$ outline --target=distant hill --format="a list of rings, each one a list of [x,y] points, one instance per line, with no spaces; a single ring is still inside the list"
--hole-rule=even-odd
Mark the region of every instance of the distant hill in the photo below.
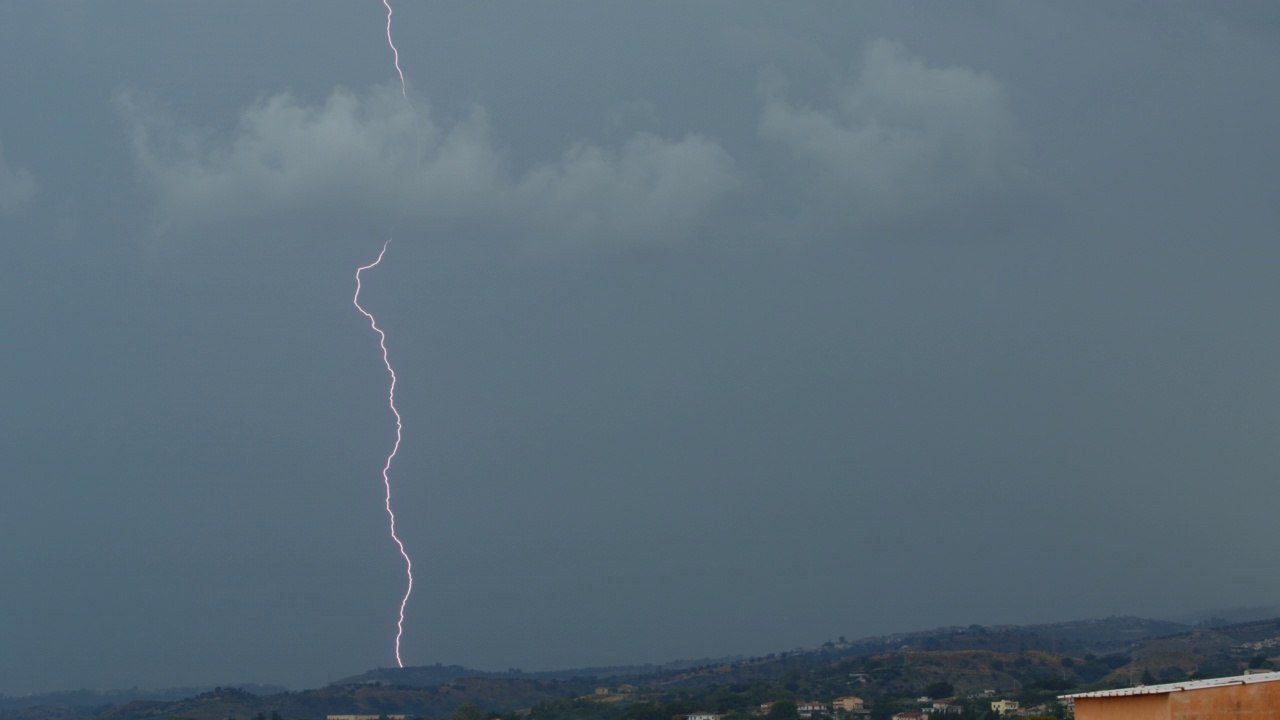
[[[216,691],[173,703],[135,702],[93,714],[93,720],[144,720],[179,717],[194,720],[226,720],[230,718],[251,718],[258,714],[270,717],[275,713],[285,718],[303,718],[323,720],[327,714],[408,714],[418,716],[446,716],[462,703],[477,703],[483,706],[504,709],[526,707],[563,697],[567,692],[553,681],[547,682],[478,678],[467,678],[436,688],[410,688],[367,685],[330,686],[307,691],[259,696],[237,691]]]
[[[1191,625],[1220,625],[1246,623],[1280,617],[1280,605],[1264,605],[1260,606],[1248,606],[1217,609],[1197,612],[1175,617],[1169,619],[1175,622]]]
[[[1128,653],[1129,662],[1117,668],[1106,678],[1107,682],[1118,685],[1134,684],[1145,676],[1159,680],[1178,680],[1192,674],[1205,676],[1228,675],[1241,671],[1250,664],[1280,666],[1280,618],[1206,627],[1197,627],[1190,631],[1145,642]]]
[[[214,690],[214,686],[152,689],[133,689],[103,691],[86,689],[19,696],[7,696],[0,693],[0,711],[39,707],[99,707],[124,704],[135,701],[149,701],[172,702]],[[258,695],[272,694],[285,692],[286,688],[281,686],[246,683],[229,687]]]
[[[1022,626],[992,626],[947,627],[924,631],[863,638],[845,642],[829,642],[817,647],[754,658],[732,657],[673,662],[657,665],[595,667],[527,673],[517,669],[496,672],[476,670],[456,665],[436,665],[399,668],[381,668],[336,681],[332,685],[379,683],[407,687],[435,687],[466,678],[541,680],[608,680],[658,686],[700,684],[713,679],[719,682],[742,682],[769,679],[817,660],[873,655],[907,648],[926,651],[971,650],[1007,653],[1032,650],[1077,655],[1104,655],[1128,649],[1135,641],[1190,631],[1191,625],[1133,617],[1112,617],[1104,619]]]
[[[0,711],[0,720],[159,720],[165,718],[185,718],[191,720],[226,720],[230,718],[251,718],[259,714],[270,718],[274,713],[291,720],[298,718],[321,720],[328,714],[407,714],[419,716],[446,716],[461,703],[476,703],[488,708],[520,708],[558,699],[573,693],[555,681],[523,681],[468,677],[437,688],[410,688],[375,685],[334,685],[312,690],[259,695],[232,688],[219,688],[176,701],[137,700],[117,705],[94,707],[44,707]]]
[[[578,678],[603,678],[627,676],[641,677],[673,672],[708,664],[717,664],[740,661],[740,656],[687,661],[679,660],[659,665],[655,664],[574,668],[562,670],[526,672],[516,668],[505,671],[481,671],[457,665],[444,665],[414,666],[402,668],[380,668],[332,682],[331,685],[345,685],[378,683],[408,687],[436,687],[462,678],[480,678],[534,680],[557,680],[566,681]]]
[[[1230,624],[1196,625],[1132,617],[1111,617],[1106,619],[1022,626],[967,626],[829,642],[816,647],[751,658],[725,658],[654,665],[584,668],[538,673],[478,671],[455,665],[378,669],[313,690],[286,693],[272,688],[216,688],[177,698],[131,690],[114,693],[78,692],[0,699],[0,720],[218,720],[280,717],[290,720],[322,720],[328,714],[406,715],[447,717],[464,703],[473,703],[483,712],[528,714],[528,720],[625,720],[642,717],[658,720],[702,710],[730,713],[730,720],[747,720],[759,703],[780,697],[828,699],[850,693],[877,699],[876,718],[902,708],[926,687],[946,687],[961,695],[989,691],[1030,704],[1053,701],[1059,693],[1077,688],[1121,687],[1144,682],[1239,674],[1247,667],[1280,667],[1280,618]]]

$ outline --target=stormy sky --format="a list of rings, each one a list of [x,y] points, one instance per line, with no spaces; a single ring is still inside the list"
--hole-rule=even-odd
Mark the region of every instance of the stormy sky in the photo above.
[[[778,651],[832,639],[953,624],[1035,622],[1124,614],[1155,616],[1277,601],[1280,579],[1271,564],[1280,461],[1279,141],[1280,10],[1273,2],[681,2],[395,3],[393,30],[409,89],[402,98],[379,2],[63,2],[0,2],[0,691],[271,682],[303,687],[389,664],[404,570],[387,531],[379,469],[394,436],[376,338],[352,304],[355,271],[394,238],[360,297],[387,331],[405,437],[391,476],[400,531],[417,571],[404,637],[405,663],[536,669]]]

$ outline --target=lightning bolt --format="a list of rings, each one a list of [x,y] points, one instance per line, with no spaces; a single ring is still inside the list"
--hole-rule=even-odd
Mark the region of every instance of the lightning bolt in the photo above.
[[[382,0],[387,11],[386,30],[387,41],[393,52],[394,62],[402,87],[402,95],[407,101],[407,92],[404,74],[400,67],[398,50],[392,40],[391,29],[392,9],[389,0]]]
[[[367,317],[374,332],[378,333],[383,362],[390,376],[390,386],[388,396],[388,403],[391,411],[395,418],[396,432],[394,445],[385,462],[382,472],[385,491],[385,508],[389,518],[390,534],[406,564],[407,586],[406,591],[400,603],[395,642],[395,655],[398,666],[404,668],[400,653],[406,606],[413,589],[412,563],[403,543],[396,533],[396,517],[393,511],[391,501],[391,486],[388,475],[392,462],[398,451],[402,435],[402,420],[395,404],[396,373],[389,361],[385,332],[377,326],[374,316],[363,308],[359,303],[359,296],[361,288],[361,273],[378,265],[382,260],[390,241],[388,240],[374,261],[368,265],[359,267],[356,271],[356,288],[353,303],[360,313]]]

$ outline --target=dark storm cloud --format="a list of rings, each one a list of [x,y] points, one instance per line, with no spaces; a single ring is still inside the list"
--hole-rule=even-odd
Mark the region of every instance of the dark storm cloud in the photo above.
[[[403,572],[387,531],[379,472],[392,431],[378,344],[351,302],[355,269],[396,238],[361,295],[387,330],[406,438],[391,474],[402,534],[420,572],[405,627],[405,660],[528,669],[773,651],[844,636],[949,624],[1015,622],[1273,603],[1280,588],[1250,550],[1270,543],[1280,422],[1276,188],[1279,42],[1270,3],[1150,3],[654,2],[628,4],[551,0],[534,4],[402,3],[394,15],[411,101],[400,97],[379,3],[0,3],[0,59],[8,102],[0,103],[0,303],[0,478],[0,691],[277,680],[307,686],[388,663]]]

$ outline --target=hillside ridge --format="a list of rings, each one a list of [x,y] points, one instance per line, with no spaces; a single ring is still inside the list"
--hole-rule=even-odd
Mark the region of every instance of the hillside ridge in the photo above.
[[[1195,625],[1130,616],[1031,625],[959,626],[846,640],[842,637],[813,647],[747,658],[732,657],[649,665],[615,666],[531,672],[514,669],[498,672],[443,665],[376,669],[317,688],[293,692],[259,686],[208,689],[177,699],[138,692],[95,693],[83,691],[16,698],[0,695],[0,720],[215,720],[244,719],[323,720],[328,715],[400,715],[485,720],[487,714],[520,712],[531,720],[665,720],[683,712],[715,711],[744,720],[761,704],[788,698],[830,698],[855,693],[877,699],[881,709],[898,706],[925,688],[947,688],[958,696],[1002,695],[1049,703],[1062,691],[1237,674],[1248,668],[1280,667],[1280,617],[1229,624],[1216,621]],[[459,708],[472,708],[468,717],[458,717]]]

